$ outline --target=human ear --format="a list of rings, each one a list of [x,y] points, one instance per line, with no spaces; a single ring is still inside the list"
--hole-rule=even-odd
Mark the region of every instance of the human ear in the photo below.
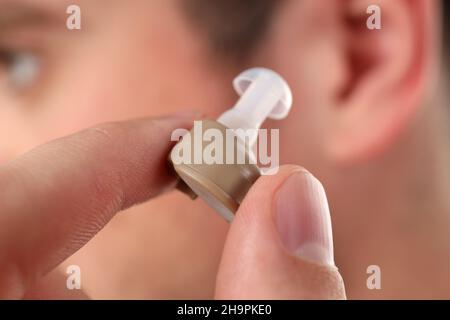
[[[381,154],[394,144],[398,136],[411,125],[420,108],[425,103],[428,86],[433,84],[437,57],[438,9],[437,0],[390,0],[368,1],[354,0],[342,5],[342,15],[345,33],[344,41],[346,78],[336,95],[335,102],[324,112],[327,125],[324,134],[324,145],[329,154],[334,160],[342,162],[351,162],[374,157]],[[381,9],[381,29],[369,29],[365,22],[370,16],[365,9],[374,4]]]

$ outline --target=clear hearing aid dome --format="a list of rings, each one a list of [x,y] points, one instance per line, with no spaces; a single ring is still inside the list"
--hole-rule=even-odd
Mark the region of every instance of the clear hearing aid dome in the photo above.
[[[229,128],[234,129],[250,129],[257,130],[267,118],[278,120],[285,118],[289,113],[292,103],[292,93],[286,81],[279,75],[272,70],[261,68],[253,68],[243,72],[234,79],[233,84],[234,88],[241,97],[233,108],[227,111],[216,120]],[[256,137],[252,137],[249,144],[253,144]]]
[[[250,188],[261,174],[254,148],[257,141],[262,123],[267,119],[281,120],[287,116],[292,106],[292,96],[290,88],[284,79],[272,70],[261,68],[253,68],[243,72],[234,79],[233,84],[236,91],[241,97],[233,107],[225,112],[215,121],[209,120],[195,121],[193,129],[188,133],[184,135],[171,151],[170,158],[176,172],[180,178],[179,189],[188,194],[193,198],[199,196],[227,220],[231,221],[240,204]],[[280,137],[276,131],[276,138]]]

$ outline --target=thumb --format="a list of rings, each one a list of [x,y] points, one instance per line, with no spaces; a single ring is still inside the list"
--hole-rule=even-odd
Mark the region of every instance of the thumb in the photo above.
[[[221,299],[345,299],[345,291],[343,281],[334,263],[331,222],[326,195],[320,182],[305,170],[294,166],[283,166],[276,175],[261,177],[250,190],[240,207],[231,226],[222,257],[216,284],[216,298]]]

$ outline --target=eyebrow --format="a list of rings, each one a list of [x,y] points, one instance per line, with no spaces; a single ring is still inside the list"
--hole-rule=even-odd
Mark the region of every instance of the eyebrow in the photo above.
[[[14,0],[10,1],[6,0],[0,0],[0,33],[16,27],[21,27],[41,25],[50,25],[61,21],[65,13],[65,8],[36,1]]]

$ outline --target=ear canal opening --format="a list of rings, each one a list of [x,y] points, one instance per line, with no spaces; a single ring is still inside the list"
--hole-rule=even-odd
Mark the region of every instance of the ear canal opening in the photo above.
[[[239,79],[239,81],[236,81],[234,86],[236,91],[237,91],[239,95],[242,95],[248,88],[251,85],[252,81],[251,79]]]

